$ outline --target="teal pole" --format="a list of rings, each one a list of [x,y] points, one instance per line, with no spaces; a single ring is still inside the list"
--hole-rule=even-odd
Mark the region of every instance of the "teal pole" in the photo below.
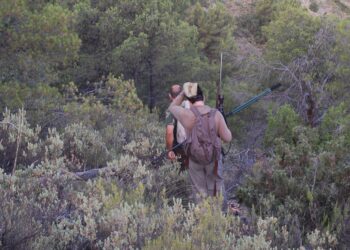
[[[258,101],[263,97],[269,94],[273,91],[281,86],[281,84],[277,84],[275,85],[274,85],[270,88],[268,88],[259,94],[250,99],[239,106],[235,108],[231,111],[229,113],[225,114],[225,117],[228,117],[237,113],[247,108]]]

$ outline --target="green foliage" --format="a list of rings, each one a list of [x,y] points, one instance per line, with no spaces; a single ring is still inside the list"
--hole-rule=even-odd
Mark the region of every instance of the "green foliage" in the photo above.
[[[314,12],[318,12],[319,8],[319,5],[316,3],[318,2],[312,1],[309,6],[309,9]]]
[[[308,46],[312,43],[315,34],[318,30],[320,26],[320,21],[316,18],[309,15],[307,11],[298,6],[292,5],[284,5],[283,2],[278,6],[277,11],[272,21],[267,26],[263,27],[263,31],[267,39],[267,56],[272,60],[276,60],[286,64],[290,62],[294,59],[301,56],[307,52]]]
[[[117,74],[123,73],[127,79],[134,78],[142,94],[147,92],[147,95],[141,95],[143,102],[147,100],[149,108],[153,109],[157,100],[160,95],[159,88],[170,81],[183,81],[193,77],[196,72],[191,72],[193,63],[199,59],[195,43],[196,33],[194,28],[189,26],[187,23],[177,19],[173,12],[173,4],[168,1],[148,1],[136,4],[138,14],[131,23],[127,30],[128,34],[127,38],[120,43],[113,51],[114,72]],[[176,79],[180,76],[179,72],[181,72],[181,79]],[[150,91],[145,91],[145,87]]]
[[[134,114],[136,115],[143,111],[143,105],[141,101],[137,95],[135,86],[133,80],[123,80],[121,77],[117,78],[111,75],[107,79],[96,84],[97,99],[102,101],[105,105],[106,104],[110,105],[110,108],[118,110],[124,113]]]
[[[338,72],[340,76],[340,77],[348,79],[348,78],[350,74],[349,68],[344,65],[349,65],[350,59],[349,55],[345,51],[349,51],[349,45],[350,37],[349,33],[350,25],[350,20],[346,19],[344,20],[343,20],[338,23],[337,32],[337,38],[336,36],[337,41],[337,45],[335,49],[335,53],[339,56],[340,65],[342,65],[338,68]]]
[[[12,111],[16,111],[24,107],[26,111],[29,124],[37,124],[44,128],[50,127],[54,124],[56,127],[60,127],[59,124],[62,113],[60,112],[64,101],[62,96],[57,89],[44,84],[38,84],[32,87],[22,84],[11,82],[0,84],[0,112],[4,113],[6,108]]]
[[[67,155],[71,165],[70,170],[86,170],[88,164],[88,168],[98,168],[104,166],[109,158],[109,152],[104,142],[102,137],[98,131],[93,130],[86,127],[80,123],[81,124],[73,124],[66,127],[63,136],[65,155]]]
[[[343,104],[328,113],[324,119],[325,125],[319,131],[301,126],[296,115],[289,106],[283,106],[271,120],[270,129],[283,125],[287,129],[274,134],[274,155],[265,162],[257,162],[254,167],[254,174],[241,189],[242,199],[248,203],[255,204],[264,219],[253,217],[247,226],[236,217],[221,213],[221,200],[207,200],[197,206],[178,200],[172,197],[189,197],[181,188],[188,188],[183,175],[177,175],[172,164],[164,163],[159,170],[149,166],[149,155],[159,152],[163,138],[156,124],[145,122],[148,116],[133,117],[133,124],[128,120],[118,120],[132,130],[135,138],[123,147],[123,155],[106,163],[107,167],[101,169],[100,179],[84,182],[70,170],[84,170],[82,163],[92,167],[98,160],[106,161],[105,141],[102,134],[82,124],[73,124],[65,128],[63,135],[52,129],[41,143],[25,121],[21,112],[15,115],[5,114],[2,123],[5,137],[12,138],[12,144],[16,147],[18,134],[17,130],[10,131],[9,123],[23,126],[21,153],[25,149],[24,145],[30,145],[26,151],[27,158],[19,158],[18,162],[23,164],[23,170],[16,170],[14,175],[0,174],[0,192],[2,216],[1,241],[5,247],[15,247],[19,244],[25,244],[31,248],[80,248],[85,247],[110,249],[128,247],[152,249],[174,248],[193,249],[265,249],[275,247],[303,247],[301,237],[305,238],[306,246],[332,248],[341,244],[338,237],[348,229],[338,225],[349,218],[343,198],[350,190],[347,181],[350,172],[346,166],[347,152],[337,150],[344,147],[335,147],[348,132],[349,118],[343,115],[346,108]],[[328,141],[322,148],[318,147],[322,131],[337,131],[337,137],[324,137]],[[39,152],[39,163],[31,167],[26,167],[33,152]],[[9,138],[1,143],[3,152],[16,152],[6,147],[11,146]],[[337,119],[345,119],[340,123],[331,123]],[[339,124],[346,127],[339,131]],[[66,153],[76,150],[71,155]],[[137,122],[142,124],[138,129]],[[334,209],[332,204],[338,204]]]
[[[189,23],[196,26],[199,34],[199,46],[202,52],[208,57],[210,61],[219,61],[219,56],[222,51],[232,52],[234,48],[233,34],[234,28],[234,22],[232,16],[227,9],[223,4],[218,3],[212,6],[207,9],[198,3],[192,8],[192,9],[187,19]]]
[[[123,147],[124,155],[106,163],[107,167],[101,169],[100,179],[84,182],[70,170],[83,170],[82,162],[90,166],[104,157],[105,151],[103,135],[82,124],[73,124],[65,128],[63,136],[52,128],[41,144],[37,137],[27,137],[32,133],[24,119],[22,141],[28,146],[27,153],[28,157],[34,152],[42,152],[35,167],[26,167],[23,158],[17,161],[23,165],[23,170],[17,170],[12,176],[0,172],[0,192],[2,216],[1,225],[1,241],[3,246],[12,248],[24,243],[28,248],[79,248],[88,247],[102,249],[109,249],[129,247],[151,249],[176,248],[189,249],[267,249],[275,246],[298,247],[303,245],[294,238],[300,233],[300,224],[310,223],[306,218],[323,218],[327,214],[326,224],[329,231],[308,230],[307,243],[314,247],[333,247],[338,244],[338,236],[347,229],[337,226],[336,221],[348,218],[342,206],[328,213],[328,203],[335,200],[325,198],[337,190],[345,195],[349,190],[345,184],[348,176],[344,174],[345,168],[328,180],[335,178],[337,184],[325,189],[324,185],[318,183],[327,176],[333,155],[320,153],[318,160],[312,159],[318,148],[311,145],[314,141],[312,131],[299,126],[293,126],[291,134],[293,140],[287,142],[276,138],[276,159],[271,159],[266,170],[263,163],[261,167],[255,166],[255,176],[247,182],[254,188],[244,196],[246,200],[250,200],[256,204],[261,214],[268,217],[253,219],[248,226],[232,215],[224,215],[221,211],[221,200],[207,200],[197,206],[177,200],[172,197],[189,197],[181,188],[187,188],[185,177],[176,173],[172,164],[164,163],[159,170],[150,168],[148,156],[150,152],[158,153],[163,139],[158,127],[153,124],[145,122],[146,116],[133,117],[133,127],[137,121],[142,124],[140,132],[135,126],[135,138]],[[7,124],[21,124],[21,112],[13,116],[4,114],[3,129],[12,128]],[[276,117],[294,116],[290,107],[284,106]],[[2,133],[10,138],[15,146],[18,132],[14,130]],[[343,162],[346,156],[344,151],[336,161]],[[311,208],[326,204],[322,209],[312,212]],[[130,127],[131,123],[127,120],[119,120]],[[3,141],[3,145],[7,146],[11,145],[9,141]],[[277,220],[274,215],[281,216],[285,220]],[[315,178],[315,168],[314,161],[318,164]],[[337,204],[341,204],[341,199],[335,199]],[[72,155],[64,153],[76,150]],[[339,117],[338,112],[330,117]],[[280,159],[281,155],[285,156],[282,163]],[[274,136],[284,137],[282,133]],[[311,212],[303,217],[305,211]],[[309,185],[300,185],[306,181]],[[71,159],[73,154],[77,161]],[[335,230],[336,234],[328,233]],[[20,152],[24,150],[22,145]]]
[[[218,249],[322,249],[349,248],[349,177],[350,120],[348,107],[349,51],[349,20],[311,16],[296,0],[260,0],[252,5],[252,11],[238,18],[237,29],[227,1],[161,0],[83,0],[14,0],[0,1],[0,188],[0,249]],[[215,82],[218,78],[220,52],[224,52],[223,76],[226,107],[234,107],[258,92],[261,86],[278,78],[288,87],[286,93],[277,96],[296,103],[301,114],[306,90],[315,100],[317,116],[313,127],[304,126],[290,103],[269,114],[264,146],[262,142],[267,110],[280,106],[280,102],[264,102],[229,120],[237,146],[226,162],[227,166],[251,171],[235,196],[250,207],[243,219],[221,212],[221,199],[209,199],[198,205],[191,205],[187,173],[177,174],[178,164],[157,157],[164,150],[164,126],[157,121],[168,103],[165,91],[170,84],[198,80],[204,87],[207,103],[214,106]],[[233,33],[250,41],[260,43],[255,52],[264,58],[236,56]],[[87,182],[81,172],[99,174]],[[157,112],[149,115],[144,103]],[[240,146],[245,149],[246,156],[240,153]]]
[[[345,137],[345,141],[346,139],[349,144],[349,131],[347,130],[349,126],[348,121],[349,123],[349,118],[348,109],[344,103],[341,103],[339,106],[335,107],[331,107],[328,112],[324,115],[323,121],[320,127],[320,133],[322,141],[327,142],[328,142],[335,138],[338,138],[339,135],[344,135]],[[345,147],[348,145],[344,145]]]
[[[83,121],[87,125],[99,129],[106,128],[109,124],[108,120],[113,119],[118,119],[118,116],[124,117],[127,113],[129,116],[140,115],[144,112],[146,112],[141,101],[136,94],[136,89],[132,80],[123,80],[121,77],[117,78],[111,75],[106,79],[104,78],[98,82],[94,82],[94,89],[85,95],[79,93],[74,83],[64,86],[64,92],[65,98],[69,100],[64,107],[65,112],[69,117],[69,121],[79,123],[77,122]]]
[[[36,127],[35,129],[30,128],[28,123],[25,117],[25,111],[21,110],[16,114],[11,114],[7,109],[3,115],[3,118],[1,122],[0,132],[1,136],[0,144],[1,160],[1,168],[8,172],[13,171],[17,167],[16,164],[30,165],[36,160],[38,155],[41,150],[38,146],[37,143],[39,139],[40,127]]]
[[[169,82],[184,81],[197,75],[194,65],[200,60],[197,49],[195,28],[180,19],[178,11],[188,5],[190,1],[183,1],[177,5],[173,1],[165,0],[161,1],[124,1],[93,4],[84,3],[76,6],[77,23],[76,25],[79,35],[82,39],[82,53],[80,59],[80,66],[72,73],[79,84],[87,80],[95,81],[102,76],[111,73],[118,75],[124,74],[125,79],[134,79],[138,90],[138,95],[152,110],[158,102],[159,88],[166,86]],[[182,79],[177,79],[180,75]]]
[[[141,101],[137,98],[136,91],[132,81],[125,81],[111,76],[106,80],[96,84],[96,91],[92,94],[84,96],[75,94],[76,89],[74,84],[66,86],[64,96],[71,101],[65,105],[62,114],[66,119],[62,122],[64,126],[57,122],[54,128],[32,128],[26,114],[23,110],[16,114],[12,114],[7,109],[3,116],[1,127],[1,160],[3,168],[8,172],[12,171],[14,165],[27,166],[33,163],[38,164],[43,160],[64,157],[67,161],[67,168],[77,171],[106,166],[107,162],[124,150],[124,146],[134,140],[140,140],[140,134],[154,137],[154,141],[162,142],[157,122],[151,117],[147,116],[147,112],[143,108]],[[32,119],[38,117],[43,121],[47,121],[50,108],[55,108],[55,98],[61,98],[56,89],[41,85],[31,88],[26,88],[18,92],[11,92],[17,90],[4,85],[4,89],[9,91],[5,92],[4,102],[14,106],[32,104],[33,109],[29,115]],[[146,151],[141,157],[148,157],[150,152]],[[13,100],[11,95],[19,97]],[[33,96],[38,98],[32,100]],[[158,149],[147,149],[153,151]],[[40,96],[45,97],[40,100]],[[136,115],[140,118],[135,119]]]
[[[262,27],[270,23],[274,11],[273,6],[273,0],[259,0],[253,7],[253,11],[242,15],[237,18],[237,28],[241,31],[248,35],[252,35],[255,39],[256,42],[261,43],[266,42],[266,38],[262,35]]]
[[[238,28],[242,32],[247,36],[253,36],[257,43],[266,43],[267,39],[265,32],[263,32],[263,28],[271,23],[276,17],[280,11],[283,11],[289,8],[300,8],[300,2],[295,0],[258,0],[252,4],[252,11],[251,11],[239,16],[237,21],[238,23]]]
[[[168,206],[165,201],[161,201],[161,206],[157,207],[143,199],[144,193],[143,185],[152,180],[153,173],[139,174],[142,166],[138,164],[136,172],[129,168],[134,159],[127,158],[109,166],[111,171],[115,171],[116,180],[110,172],[105,173],[104,177],[93,181],[82,183],[72,174],[67,171],[63,160],[58,160],[41,164],[35,168],[29,168],[23,171],[18,171],[12,176],[0,172],[0,197],[2,201],[1,205],[1,238],[2,246],[13,248],[24,244],[29,248],[73,248],[92,247],[102,249],[111,249],[127,247],[147,248],[187,246],[198,249],[205,247],[217,247],[221,249],[230,249],[233,244],[237,245],[238,249],[245,249],[247,245],[256,246],[269,246],[265,227],[258,226],[259,230],[257,237],[244,236],[236,241],[236,237],[242,234],[242,224],[236,219],[230,216],[226,216],[221,213],[220,203],[215,200],[209,200],[198,206],[191,205],[188,211],[183,207],[180,200],[174,200],[174,206]],[[136,183],[136,189],[125,189],[125,183]],[[124,177],[128,177],[132,182],[120,182]],[[129,171],[132,175],[127,174],[120,171]],[[260,224],[270,224],[261,220]]]
[[[6,81],[17,80],[35,85],[38,82],[50,83],[59,81],[58,77],[58,73],[62,70],[68,67],[75,58],[80,47],[80,39],[72,30],[71,25],[73,17],[72,13],[68,10],[56,4],[47,4],[38,11],[33,11],[29,9],[29,2],[25,0],[19,1],[2,1],[0,7],[0,33],[4,35],[1,41],[0,52],[3,55],[0,60],[1,72],[1,81]]]
[[[318,244],[324,247],[345,246],[347,242],[340,243],[341,235],[347,226],[339,227],[338,223],[344,224],[348,217],[348,202],[344,195],[348,190],[349,186],[344,183],[344,178],[348,178],[349,174],[348,167],[348,159],[349,117],[347,108],[342,104],[337,107],[331,108],[325,115],[321,125],[317,128],[311,128],[300,125],[298,118],[289,106],[285,106],[276,114],[276,118],[269,117],[269,128],[266,135],[269,140],[276,145],[272,155],[268,158],[258,162],[254,165],[252,173],[247,182],[239,191],[239,196],[249,204],[254,204],[262,215],[276,216],[290,222],[284,224],[281,220],[279,225],[283,226],[296,221],[293,237],[299,234],[304,235],[308,232],[308,242],[312,247],[319,240]],[[290,245],[300,246],[299,241],[291,239]],[[270,133],[272,127],[276,132],[276,128],[282,128],[278,133]],[[338,210],[334,210],[336,204]]]
[[[274,115],[271,110],[268,117],[268,125],[265,137],[265,140],[266,144],[271,145],[271,144],[276,138],[283,137],[287,142],[291,142],[293,138],[292,136],[294,127],[295,127],[299,124],[300,124],[299,118],[297,114],[290,105],[283,105]]]

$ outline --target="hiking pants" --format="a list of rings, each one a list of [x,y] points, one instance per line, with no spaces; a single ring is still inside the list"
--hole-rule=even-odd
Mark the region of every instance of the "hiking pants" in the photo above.
[[[216,175],[214,172],[215,162],[211,163],[207,165],[202,165],[195,162],[189,159],[189,166],[188,170],[189,176],[191,182],[193,199],[197,205],[203,198],[210,196],[214,196],[215,186],[216,184],[216,196],[219,196],[220,194],[224,195],[224,187],[223,170],[222,157],[218,162],[218,170]]]

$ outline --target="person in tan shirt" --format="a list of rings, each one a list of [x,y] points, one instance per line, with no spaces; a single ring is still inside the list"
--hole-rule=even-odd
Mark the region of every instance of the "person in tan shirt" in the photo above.
[[[224,192],[224,186],[222,174],[222,155],[218,162],[218,168],[216,172],[214,169],[214,162],[204,165],[198,164],[189,157],[189,175],[192,186],[193,197],[195,202],[197,203],[207,196],[215,196],[216,192],[223,194]],[[168,109],[178,121],[180,121],[186,130],[186,134],[190,135],[192,130],[196,123],[196,116],[191,110],[181,107],[182,102],[186,97],[192,104],[192,106],[198,110],[200,114],[204,114],[208,113],[213,109],[206,105],[205,105],[203,93],[200,87],[196,83],[196,95],[195,95],[188,99],[185,95],[184,90],[173,100]],[[232,139],[232,135],[225,122],[223,115],[219,112],[215,112],[215,127],[217,135],[223,142],[230,142]],[[186,90],[185,85],[184,88]]]

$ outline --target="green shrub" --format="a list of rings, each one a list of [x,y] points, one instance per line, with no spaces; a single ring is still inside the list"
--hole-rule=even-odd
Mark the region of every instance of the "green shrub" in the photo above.
[[[314,1],[312,1],[309,6],[309,9],[312,11],[317,13],[319,9],[319,5]]]
[[[26,166],[32,164],[38,160],[42,157],[42,148],[39,144],[39,134],[42,128],[38,127],[34,129],[31,128],[26,119],[26,112],[21,109],[16,114],[12,114],[8,109],[3,114],[3,119],[0,124],[0,156],[1,168],[7,172],[11,172],[17,168]]]
[[[292,131],[294,127],[300,123],[300,119],[297,114],[290,105],[285,105],[280,107],[276,113],[269,112],[268,121],[268,126],[265,135],[265,144],[271,145],[276,138],[283,137],[287,142],[291,142],[293,140]]]
[[[221,212],[221,200],[208,200],[196,206],[189,202],[187,174],[177,175],[177,165],[165,161],[152,166],[152,156],[161,153],[164,129],[151,116],[144,114],[131,117],[127,115],[119,117],[119,127],[112,122],[108,128],[126,132],[120,153],[110,154],[111,145],[105,143],[107,131],[100,133],[83,123],[68,125],[61,135],[56,129],[49,129],[47,135],[41,139],[25,120],[25,112],[21,111],[16,114],[5,113],[1,126],[3,155],[15,157],[13,150],[17,145],[18,131],[10,123],[17,127],[22,123],[22,138],[19,152],[26,152],[25,156],[18,157],[19,168],[11,176],[0,171],[0,218],[0,242],[4,248],[20,248],[24,246],[31,249],[89,248],[106,249],[124,248],[169,249],[266,249],[275,247],[294,248],[305,246],[329,248],[343,244],[339,237],[347,231],[344,221],[350,218],[344,198],[350,190],[347,181],[350,173],[347,166],[347,153],[333,146],[344,142],[348,129],[339,129],[339,124],[348,125],[347,118],[340,123],[333,120],[342,117],[342,112],[329,111],[331,119],[325,118],[325,125],[318,130],[302,126],[290,107],[285,106],[270,118],[271,140],[275,147],[271,157],[255,164],[252,175],[241,189],[239,196],[253,209],[247,225],[238,218]],[[78,163],[86,163],[85,168],[107,166],[99,170],[99,177],[85,182],[69,170],[83,170],[84,166]],[[336,129],[337,137],[328,136],[320,140],[320,131],[327,131],[332,134]],[[79,161],[74,162],[70,156],[72,150]],[[92,162],[99,162],[98,165],[88,165]],[[280,128],[283,123],[283,129],[277,130],[272,128]],[[28,167],[33,160],[37,162]],[[37,152],[36,159],[32,155]]]
[[[67,170],[63,159],[51,163],[47,162],[41,164],[34,168],[18,171],[12,176],[0,172],[1,224],[1,241],[3,247],[12,248],[21,248],[25,246],[31,249],[78,248],[95,248],[104,249],[127,248],[149,248],[167,246],[174,248],[178,246],[189,246],[196,249],[211,247],[212,248],[229,249],[236,240],[235,236],[244,238],[239,220],[221,213],[221,202],[216,200],[209,200],[198,206],[190,205],[188,209],[183,206],[181,200],[174,200],[171,206],[167,205],[167,201],[163,199],[160,206],[155,206],[144,198],[143,182],[147,185],[146,179],[152,179],[152,173],[141,172],[142,166],[135,164],[135,171],[129,168],[131,159],[125,159],[110,165],[111,169],[116,175],[106,172],[103,177],[93,181],[83,182]],[[237,246],[248,245],[258,246],[260,244],[267,245],[265,229],[259,227],[257,236],[252,238],[248,237],[244,240],[237,238]],[[128,177],[137,187],[129,189],[118,180]]]
[[[270,116],[268,129],[266,135],[270,142],[274,144],[273,151],[267,159],[263,159],[255,163],[251,173],[247,178],[246,183],[239,189],[238,196],[249,205],[258,208],[258,213],[264,216],[273,216],[284,219],[279,221],[279,227],[285,227],[290,232],[287,246],[300,247],[302,241],[307,241],[313,248],[315,243],[324,248],[343,247],[347,246],[348,242],[341,242],[342,235],[347,226],[349,204],[345,194],[350,191],[345,179],[349,178],[348,155],[348,127],[350,119],[345,106],[342,104],[337,107],[329,109],[319,127],[315,128],[306,127],[298,123],[299,118],[289,107],[283,107],[277,112],[275,117]]]
[[[106,163],[109,159],[109,152],[105,143],[104,142],[102,137],[98,131],[89,128],[80,123],[78,124],[73,124],[66,127],[63,135],[64,147],[64,152],[66,156],[70,163],[70,170],[83,170],[102,167],[106,165]]]
[[[12,82],[0,84],[0,113],[4,113],[6,109],[13,111],[16,111],[22,108],[26,110],[28,123],[35,125],[37,124],[44,129],[53,126],[59,128],[64,126],[62,118],[62,108],[64,101],[62,96],[59,92],[57,88],[51,87],[45,84],[38,84],[32,87],[22,84]]]

